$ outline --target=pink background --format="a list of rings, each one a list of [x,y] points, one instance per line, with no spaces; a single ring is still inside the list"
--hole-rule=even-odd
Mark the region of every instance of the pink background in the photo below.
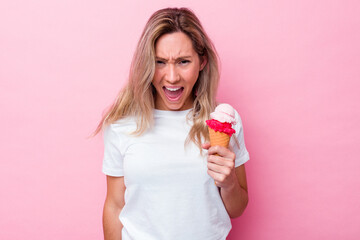
[[[77,0],[49,1],[45,0],[31,1],[12,0],[0,2],[0,105],[1,109],[0,160],[0,239],[102,239],[102,208],[106,192],[105,177],[101,172],[103,148],[101,135],[91,139],[86,139],[98,122],[105,107],[109,106],[126,79],[135,45],[148,18],[157,9],[170,6],[188,6],[194,10],[217,47],[222,63],[222,77],[218,98],[219,102],[228,102],[235,106],[242,116],[247,147],[252,159],[246,164],[250,202],[243,216],[233,221],[233,229],[228,239],[264,240],[269,239],[360,239],[360,211],[359,207],[360,171],[360,107],[360,3],[354,0],[252,1],[131,1],[81,1]]]

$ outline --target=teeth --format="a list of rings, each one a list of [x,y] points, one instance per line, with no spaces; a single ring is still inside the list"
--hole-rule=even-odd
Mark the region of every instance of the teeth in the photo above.
[[[180,89],[182,87],[176,88],[171,88],[165,87],[167,90],[172,91],[176,91]]]

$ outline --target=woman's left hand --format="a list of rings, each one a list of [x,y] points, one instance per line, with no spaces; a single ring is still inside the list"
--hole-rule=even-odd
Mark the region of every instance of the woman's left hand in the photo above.
[[[233,188],[237,184],[237,179],[235,171],[235,154],[227,148],[220,146],[211,146],[209,142],[202,144],[203,148],[208,150],[208,158],[207,156],[208,164],[207,163],[208,170],[208,174],[215,180],[215,184],[220,188],[229,189]]]

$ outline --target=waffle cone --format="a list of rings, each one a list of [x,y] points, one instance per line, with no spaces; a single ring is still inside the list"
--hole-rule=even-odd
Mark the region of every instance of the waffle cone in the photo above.
[[[211,146],[213,146],[217,145],[222,146],[227,148],[229,144],[230,138],[230,136],[225,133],[221,132],[217,132],[212,129],[209,127],[208,126],[210,142]]]

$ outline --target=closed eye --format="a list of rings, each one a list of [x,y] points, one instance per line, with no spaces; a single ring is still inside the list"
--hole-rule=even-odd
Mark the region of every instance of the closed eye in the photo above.
[[[164,62],[159,60],[158,61],[157,59],[156,64],[164,64]]]

